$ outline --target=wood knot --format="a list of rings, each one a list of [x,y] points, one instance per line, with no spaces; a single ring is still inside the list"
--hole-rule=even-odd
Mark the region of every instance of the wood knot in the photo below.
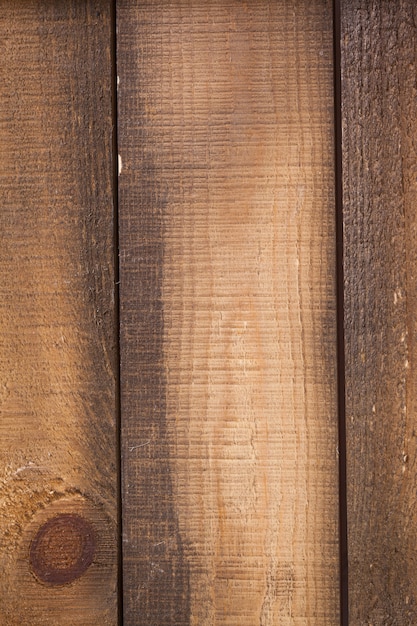
[[[93,561],[96,545],[93,527],[85,518],[75,514],[60,514],[50,519],[40,527],[30,546],[30,565],[33,573],[39,581],[52,585],[61,585],[72,582],[84,574]]]

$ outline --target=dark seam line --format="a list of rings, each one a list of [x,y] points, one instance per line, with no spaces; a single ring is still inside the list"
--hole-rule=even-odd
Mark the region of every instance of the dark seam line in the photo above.
[[[122,537],[123,531],[122,498],[121,445],[121,429],[122,425],[121,412],[121,403],[120,354],[120,291],[119,286],[120,282],[119,251],[119,201],[118,178],[118,117],[117,94],[117,19],[116,0],[111,1],[111,78],[112,100],[112,168],[113,190],[113,228],[114,264],[114,287],[115,327],[114,331],[115,351],[115,392],[116,436],[116,460],[117,484],[116,488],[117,498],[117,608],[119,626],[123,625],[123,566]]]
[[[338,410],[338,441],[339,463],[339,547],[340,569],[340,620],[341,626],[348,626],[349,622],[348,607],[348,551],[347,484],[347,460],[346,427],[345,372],[344,300],[344,250],[343,227],[343,189],[342,148],[342,94],[341,71],[341,11],[340,0],[333,0],[333,21],[334,81],[334,128],[335,150],[335,201],[336,223],[336,286],[337,328],[337,376]]]

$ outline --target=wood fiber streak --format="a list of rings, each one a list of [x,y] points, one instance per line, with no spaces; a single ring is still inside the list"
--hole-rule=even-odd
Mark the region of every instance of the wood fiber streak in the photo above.
[[[127,625],[161,626],[171,624],[205,626],[336,625],[339,616],[338,551],[335,269],[332,23],[330,2],[238,0],[154,1],[119,0],[118,27],[121,289],[122,468],[124,572],[124,620]]]
[[[1,60],[0,77],[0,537],[0,624],[5,626],[112,625],[117,623],[116,487],[115,366],[111,85],[111,24],[109,3],[102,0],[0,1]],[[40,528],[58,515],[64,525],[51,542],[45,544],[39,556],[51,565],[58,564],[83,575],[63,585],[46,584],[37,579],[30,564],[31,547]],[[79,528],[92,529],[85,567],[72,558],[80,549],[73,520],[79,520]],[[58,547],[63,535],[71,543]]]
[[[342,4],[343,166],[344,195],[346,380],[350,621],[352,625],[413,625],[417,623],[417,555],[416,540],[417,518],[416,498],[417,482],[417,291],[416,205],[417,201],[417,6],[412,0],[394,2],[384,1],[344,0]]]

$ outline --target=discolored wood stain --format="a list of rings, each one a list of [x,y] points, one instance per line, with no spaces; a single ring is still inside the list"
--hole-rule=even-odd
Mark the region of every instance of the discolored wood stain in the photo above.
[[[166,197],[163,187],[159,183],[158,167],[153,163],[147,139],[147,129],[142,118],[144,93],[138,92],[138,81],[145,83],[151,66],[137,61],[144,43],[139,43],[134,25],[125,22],[123,2],[118,7],[118,73],[125,86],[119,90],[118,107],[118,125],[119,143],[123,148],[123,158],[119,160],[119,203],[120,245],[120,305],[122,452],[123,573],[124,623],[137,626],[183,624],[189,624],[189,567],[184,558],[176,511],[166,418],[166,381],[163,352],[164,322],[162,286]]]
[[[113,625],[117,623],[116,458],[115,353],[111,65],[111,20],[109,3],[100,0],[72,1],[26,0],[22,2],[1,2],[0,135],[0,592],[0,626]],[[94,558],[88,526],[94,528]]]
[[[339,620],[335,276],[334,232],[332,11],[329,1],[146,1],[118,0],[118,69],[120,242],[121,262],[121,354],[124,623],[128,626],[198,625],[243,626],[303,623],[334,626]]]

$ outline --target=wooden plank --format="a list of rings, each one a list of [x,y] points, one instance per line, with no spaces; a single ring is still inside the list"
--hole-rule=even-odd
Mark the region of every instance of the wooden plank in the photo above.
[[[7,626],[116,624],[116,521],[115,340],[113,253],[111,74],[111,19],[108,2],[98,0],[37,1],[1,2],[0,135],[0,345],[0,624]]]
[[[163,625],[171,624],[217,625],[337,624],[339,615],[335,285],[332,33],[331,3],[325,0],[247,1],[120,0],[118,7],[119,136],[120,170],[122,474],[124,569],[124,624]]]
[[[416,517],[415,497],[417,485],[416,456],[417,408],[416,315],[417,309],[416,196],[417,130],[416,67],[417,58],[416,7],[412,0],[397,3],[343,0],[342,5],[343,158],[345,253],[346,399],[347,419],[350,624],[354,625],[373,624],[417,624]]]

